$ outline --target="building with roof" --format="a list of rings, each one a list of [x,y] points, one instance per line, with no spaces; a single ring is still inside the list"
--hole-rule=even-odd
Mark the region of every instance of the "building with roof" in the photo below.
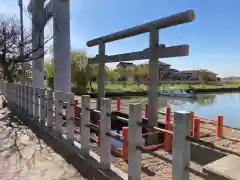
[[[131,62],[120,62],[117,64],[117,68],[124,68],[135,67],[135,64]]]
[[[117,68],[119,71],[117,72],[120,72],[121,77],[125,80],[132,80],[133,78],[133,73],[131,71],[125,70],[123,69],[128,69],[138,67],[143,68],[145,65],[145,69],[149,70],[148,69],[148,64],[144,64],[136,65],[134,63],[130,62],[121,62],[117,64]],[[158,77],[159,75],[159,80],[161,80],[161,79],[166,77],[167,76],[168,76],[171,65],[168,64],[163,62],[159,61],[159,72]]]

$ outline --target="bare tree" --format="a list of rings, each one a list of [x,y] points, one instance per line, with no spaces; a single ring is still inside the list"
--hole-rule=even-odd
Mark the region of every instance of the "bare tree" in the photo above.
[[[22,57],[20,55],[20,45],[21,39],[20,24],[18,19],[12,17],[4,18],[4,16],[1,16],[0,23],[0,67],[2,68],[3,76],[4,79],[10,82],[12,82],[15,80],[19,80],[19,77],[22,70],[21,68],[21,64],[27,62],[40,59],[43,58],[46,53],[46,51],[40,54],[38,52],[38,56],[33,56],[33,53],[38,51],[40,49],[44,48],[44,44],[48,43],[52,38],[52,37],[49,38],[44,40],[43,44],[40,44],[41,41],[39,40],[39,45],[38,45],[33,49],[32,47],[31,34],[29,33],[25,30],[24,34],[25,34],[24,42],[23,47],[24,45],[24,53]],[[43,26],[39,26],[38,30],[39,32],[39,39],[41,35],[44,31],[44,24]]]

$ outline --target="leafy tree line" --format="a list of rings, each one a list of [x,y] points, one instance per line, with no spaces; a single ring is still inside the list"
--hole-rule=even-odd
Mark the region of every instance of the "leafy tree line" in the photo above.
[[[53,37],[47,37],[42,41],[41,36],[44,31],[44,25],[36,25],[36,30],[40,36],[35,38],[39,40],[38,41],[33,49],[32,44],[32,36],[27,29],[24,29],[24,33],[23,42],[21,40],[21,27],[19,19],[13,16],[10,16],[6,14],[0,14],[1,18],[0,19],[0,66],[1,74],[3,79],[9,82],[15,82],[19,81],[22,74],[26,76],[23,77],[25,83],[29,81],[29,74],[31,66],[31,62],[37,60],[41,60],[48,51],[44,49],[44,44],[47,44]],[[24,49],[21,52],[21,46]],[[22,67],[24,63],[24,70]],[[23,72],[27,72],[25,73],[23,74]]]
[[[87,91],[87,86],[91,79],[90,78],[93,71],[91,66],[89,66],[87,60],[87,56],[86,52],[82,51],[78,51],[80,52],[73,52],[71,55],[71,60],[70,58],[71,66],[71,76],[72,88],[76,93],[76,91],[79,93],[83,93]],[[52,60],[45,62],[45,77],[46,83],[49,88],[53,89],[54,83],[54,61]]]
[[[86,52],[82,51],[77,51],[79,52],[72,52],[70,60],[71,62],[71,72],[72,90],[76,93],[82,94],[83,93],[87,92],[87,90],[94,91],[94,89],[92,85],[92,83],[96,83],[98,78],[98,65],[96,64],[88,64],[88,57]],[[147,81],[147,75],[148,67],[147,69],[145,65],[133,68],[119,69],[110,69],[107,67],[105,67],[106,75],[106,81],[115,82],[120,81],[125,82],[130,81],[127,79],[123,77],[125,77],[124,73],[129,73],[134,77],[131,81],[139,82],[138,85],[142,79]],[[53,89],[54,79],[54,68],[53,60],[49,61],[45,61],[45,75],[46,83],[49,88]]]

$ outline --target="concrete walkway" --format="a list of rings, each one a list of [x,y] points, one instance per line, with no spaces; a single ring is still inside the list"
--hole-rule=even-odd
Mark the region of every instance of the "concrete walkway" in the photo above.
[[[40,179],[53,180],[79,180],[83,179],[102,180],[106,179],[94,168],[82,162],[77,160],[78,158],[60,151],[56,151],[53,144],[53,146],[49,147],[46,142],[42,140],[35,134],[26,126],[19,121],[16,117],[11,116],[11,115],[7,108],[5,108],[0,110],[0,178],[2,180],[36,180]],[[54,149],[50,148],[53,147]]]

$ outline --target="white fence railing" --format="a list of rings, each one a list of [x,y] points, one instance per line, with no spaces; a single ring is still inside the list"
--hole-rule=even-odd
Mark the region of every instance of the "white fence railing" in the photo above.
[[[74,146],[75,135],[74,133],[75,129],[74,98],[74,93],[67,93],[65,94],[59,91],[54,92],[51,90],[46,90],[18,84],[9,83],[1,81],[1,86],[0,90],[1,92],[8,102],[8,107],[27,117],[32,121],[48,128],[52,131],[59,135],[63,135],[63,116],[65,116],[67,125],[66,126],[66,131],[67,141],[72,146]],[[90,112],[94,111],[95,112],[100,113],[101,124],[100,129],[100,165],[102,169],[110,169],[111,145],[110,137],[111,131],[111,100],[107,98],[102,98],[100,111],[91,109],[90,106],[90,98],[87,94],[81,97],[82,104],[81,109],[81,138],[80,142],[81,146],[80,151],[85,156],[90,156],[90,130],[89,125],[91,125],[90,116]],[[190,125],[191,117],[189,112],[174,112],[174,128],[172,133],[173,137],[172,152],[172,180],[185,180],[189,179],[189,173],[187,168],[190,162],[190,142],[186,138],[190,133]],[[139,180],[141,175],[141,156],[142,152],[141,148],[142,130],[142,108],[141,104],[130,104],[129,107],[128,132],[128,145],[128,177],[132,180]],[[66,105],[66,113],[63,113],[63,105]],[[55,121],[53,115],[54,111],[55,113]]]

